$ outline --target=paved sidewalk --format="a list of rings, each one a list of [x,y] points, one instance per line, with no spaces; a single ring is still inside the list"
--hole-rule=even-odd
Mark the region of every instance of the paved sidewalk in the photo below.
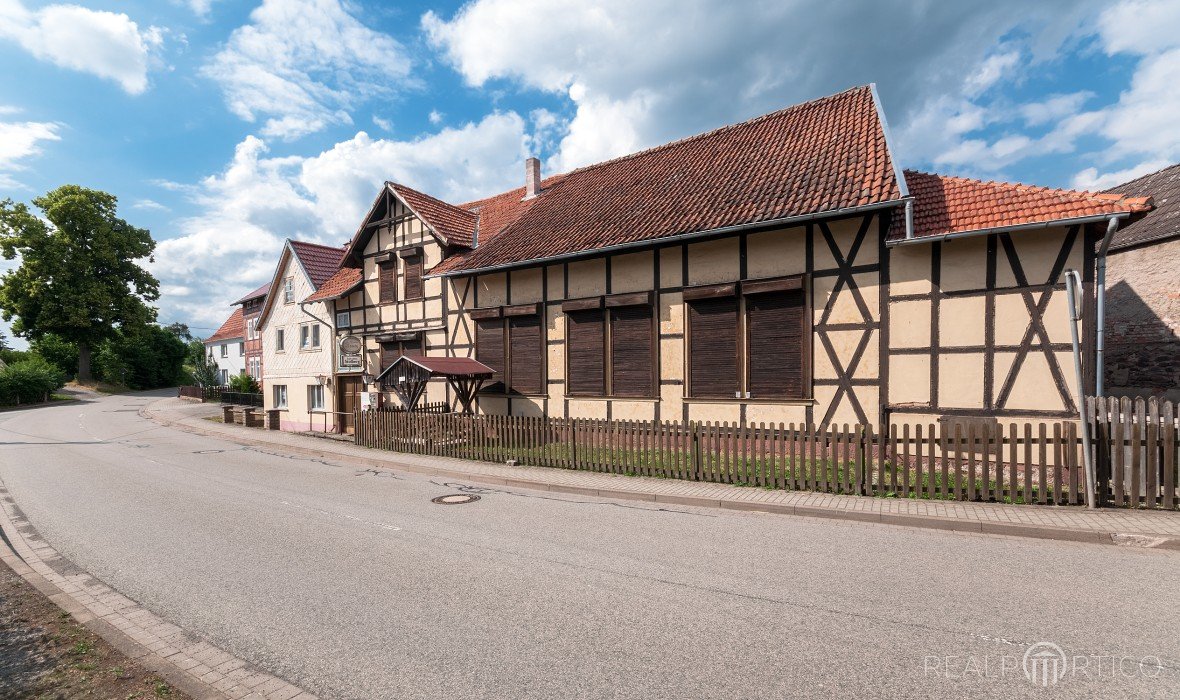
[[[0,531],[5,536],[0,545],[0,560],[56,604],[127,656],[197,700],[315,700],[315,696],[212,645],[161,618],[70,563],[35,532],[10,496],[4,484],[0,481]]]
[[[160,423],[190,432],[207,434],[240,443],[385,469],[415,472],[482,483],[605,497],[886,523],[914,527],[1180,550],[1180,513],[1106,509],[1091,511],[1079,506],[1047,506],[873,498],[798,491],[776,491],[723,484],[640,477],[540,467],[518,466],[381,451],[326,438],[225,424],[205,419],[220,414],[220,407],[172,398],[155,401],[142,410],[142,414]]]

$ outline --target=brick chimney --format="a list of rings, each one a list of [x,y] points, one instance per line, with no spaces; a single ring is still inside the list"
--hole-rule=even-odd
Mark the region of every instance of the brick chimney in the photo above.
[[[525,195],[523,199],[527,200],[535,197],[539,195],[541,191],[540,163],[538,158],[533,157],[528,157],[525,163]]]

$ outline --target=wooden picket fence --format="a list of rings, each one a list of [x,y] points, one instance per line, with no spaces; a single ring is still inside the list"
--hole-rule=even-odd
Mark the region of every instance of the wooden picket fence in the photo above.
[[[1097,491],[1102,502],[1119,507],[1134,507],[1175,509],[1180,498],[1177,492],[1177,460],[1180,455],[1180,420],[1174,403],[1153,398],[1089,398],[1086,402],[1086,419],[1090,426],[1094,444]]]
[[[715,482],[769,488],[886,497],[1072,505],[1085,504],[1085,480],[1078,423],[1066,421],[1054,423],[890,426],[884,433],[869,426],[830,426],[824,429],[813,425],[651,422],[488,415],[432,414],[373,411],[357,413],[356,444],[408,453],[612,473]],[[1112,505],[1177,508],[1175,431],[1146,430],[1140,438],[1125,439],[1161,457],[1153,463],[1168,473],[1158,479],[1154,498],[1113,500]]]

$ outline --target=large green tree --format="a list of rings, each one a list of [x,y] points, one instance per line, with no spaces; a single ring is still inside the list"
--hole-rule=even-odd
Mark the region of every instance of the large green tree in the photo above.
[[[0,312],[5,320],[12,320],[13,333],[34,341],[50,333],[78,346],[78,379],[91,381],[91,350],[102,340],[113,337],[119,328],[147,323],[155,319],[155,311],[147,305],[159,297],[157,280],[136,262],[151,258],[155,245],[148,230],[133,226],[116,215],[117,198],[107,193],[74,185],[65,185],[31,201],[43,214],[37,217],[25,204],[7,200],[0,202],[0,251],[6,259],[20,258],[20,266],[0,277]]]

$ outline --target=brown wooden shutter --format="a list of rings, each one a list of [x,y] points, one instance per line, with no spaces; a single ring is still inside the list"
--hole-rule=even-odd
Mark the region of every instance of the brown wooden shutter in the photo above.
[[[619,396],[648,397],[654,395],[654,373],[652,349],[653,333],[652,307],[648,305],[616,307],[610,310],[611,318],[612,395]]]
[[[539,315],[511,317],[507,320],[509,336],[510,388],[514,392],[533,395],[542,393],[543,362],[542,327]]]
[[[504,331],[504,322],[501,318],[476,320],[476,360],[495,370],[495,374],[486,382],[483,390],[492,393],[500,393],[505,390],[504,379],[505,358]]]
[[[392,365],[401,355],[399,343],[395,342],[381,342],[380,367],[382,371]],[[386,387],[390,387],[395,382],[391,376],[387,376],[382,384]]]
[[[423,259],[421,255],[417,255],[404,258],[405,268],[405,299],[420,299],[423,295],[423,282],[422,278],[423,270]]]
[[[746,300],[747,317],[749,390],[754,398],[804,398],[805,386],[805,344],[809,339],[805,337],[805,293],[801,290],[749,295]]]
[[[419,356],[424,355],[422,337],[420,336],[416,336],[411,339],[405,340],[401,342],[401,353],[405,355]]]
[[[600,308],[591,310],[571,311],[566,314],[567,325],[568,393],[572,394],[601,396],[605,394],[605,334],[604,313]]]
[[[689,377],[690,395],[694,397],[734,398],[739,388],[738,351],[738,298],[731,296],[693,301],[688,304],[690,344]]]
[[[386,261],[378,263],[379,303],[384,304],[393,303],[397,301],[396,292],[396,261]]]

